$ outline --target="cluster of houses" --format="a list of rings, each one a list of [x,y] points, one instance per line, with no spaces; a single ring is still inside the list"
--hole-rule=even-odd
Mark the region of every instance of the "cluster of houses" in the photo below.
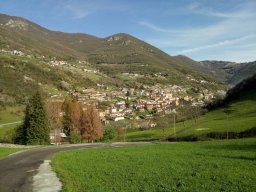
[[[109,90],[109,89],[102,91],[91,88],[85,89],[80,92],[72,91],[70,93],[72,97],[76,97],[79,102],[85,104],[89,102],[95,102],[99,107],[101,102],[107,102],[107,104],[104,108],[98,107],[101,118],[104,123],[107,124],[111,121],[119,121],[127,119],[139,118],[141,113],[146,117],[150,117],[154,114],[166,115],[172,113],[173,109],[181,105],[199,106],[203,106],[207,102],[208,102],[215,97],[211,92],[207,90],[203,90],[201,94],[196,97],[189,96],[187,95],[183,96],[179,96],[180,93],[183,93],[187,90],[181,86],[173,85],[164,86],[160,85],[154,86],[144,86],[138,89],[132,88],[121,88],[118,90]],[[149,124],[152,126],[152,123]]]
[[[15,50],[10,51],[3,49],[1,49],[0,52],[3,53],[7,53],[11,55],[22,56],[26,55],[21,51],[17,50]]]

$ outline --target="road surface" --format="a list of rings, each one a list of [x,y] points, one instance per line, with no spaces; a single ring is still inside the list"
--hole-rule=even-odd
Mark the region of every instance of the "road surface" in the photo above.
[[[8,125],[18,124],[22,122],[23,121],[15,121],[17,122],[12,122],[8,123],[0,124],[0,128],[5,126]]]
[[[56,152],[70,150],[84,148],[89,148],[110,147],[114,147],[132,145],[146,144],[150,144],[150,142],[145,142],[131,143],[127,142],[125,143],[121,143],[105,144],[101,143],[97,144],[87,144],[55,146],[46,147],[44,148],[32,149],[25,151],[16,153],[9,156],[5,158],[0,160],[0,192],[31,192],[33,183],[33,176],[37,174],[38,168],[43,162],[49,158],[49,156]]]

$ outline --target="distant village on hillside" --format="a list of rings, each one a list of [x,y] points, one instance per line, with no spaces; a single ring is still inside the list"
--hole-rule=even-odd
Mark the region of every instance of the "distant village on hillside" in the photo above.
[[[83,104],[84,106],[90,103],[94,103],[98,108],[101,120],[107,126],[111,121],[115,122],[127,119],[141,119],[142,115],[145,121],[137,125],[139,127],[155,127],[156,123],[152,120],[154,116],[164,116],[173,113],[175,109],[182,105],[198,107],[202,107],[213,100],[217,96],[225,96],[225,90],[219,90],[214,93],[205,88],[201,88],[197,95],[193,97],[193,96],[187,94],[189,88],[187,88],[177,85],[165,85],[157,84],[153,86],[143,85],[138,88],[133,88],[121,87],[117,89],[113,89],[103,84],[97,84],[97,88],[86,88],[78,90],[75,90],[64,81],[60,83],[66,88],[67,95],[77,99],[79,103]],[[83,67],[77,68],[77,66],[66,61],[60,61],[54,57],[47,61],[48,66],[55,68],[56,67],[64,66],[69,69],[74,68],[84,73],[101,73],[96,69],[90,68],[87,61],[78,61],[79,64],[84,64]],[[18,50],[9,51],[2,49],[0,53],[30,58],[35,56],[26,54]],[[200,85],[201,84],[211,83],[204,80],[198,80],[189,75],[185,76],[187,80],[196,82]],[[63,101],[63,95],[57,94],[50,94],[49,97],[54,101]],[[127,73],[122,73],[123,76],[135,77],[141,74]],[[28,76],[24,75],[24,81],[33,81],[33,79]],[[39,58],[45,60],[45,56],[36,56]],[[159,75],[157,72],[155,76]]]

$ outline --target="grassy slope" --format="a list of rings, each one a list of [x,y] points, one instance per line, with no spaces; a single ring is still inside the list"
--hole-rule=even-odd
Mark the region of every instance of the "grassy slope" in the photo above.
[[[92,149],[80,150],[69,152],[62,152],[53,156],[53,165],[64,184],[64,191],[129,191],[256,191],[256,186],[255,179],[256,175],[255,171],[256,167],[256,138],[249,139],[190,143],[178,143],[128,147],[116,148]]]
[[[24,118],[23,117],[24,106],[20,105],[16,105],[18,106],[8,107],[5,108],[7,109],[1,109],[0,107],[0,124],[10,123],[13,122],[20,121]]]
[[[22,105],[19,105],[11,107],[7,107],[4,109],[0,109],[0,125],[2,124],[15,122],[24,120],[23,119],[24,113],[23,114],[24,108],[24,106]],[[8,143],[12,143],[13,141],[13,137],[15,133],[16,127],[20,125],[22,123],[18,123],[16,124],[5,125],[1,127],[0,128],[0,142]]]
[[[127,34],[116,34],[111,37],[120,39],[109,41],[110,37],[104,38],[98,38],[90,35],[82,34],[74,34],[50,31],[42,27],[27,20],[21,18],[0,14],[0,23],[2,23],[0,34],[0,48],[21,50],[32,55],[44,55],[46,58],[55,57],[59,60],[87,60],[96,67],[107,74],[111,77],[124,72],[130,72],[144,74],[148,74],[148,75],[160,72],[168,75],[168,77],[163,80],[159,81],[159,83],[173,83],[183,85],[189,84],[188,80],[183,77],[187,74],[203,79],[207,79],[211,82],[215,82],[215,79],[206,76],[205,69],[198,62],[178,59],[167,54],[149,44]],[[24,23],[27,25],[26,30],[6,27],[5,25],[10,19]],[[152,81],[156,79],[148,77],[138,82],[149,83],[148,78]],[[215,85],[210,84],[206,85],[211,89],[215,89]],[[225,86],[217,82],[218,86],[225,87]],[[192,62],[194,66],[190,66]]]
[[[198,119],[196,123],[192,120],[186,121],[183,125],[183,123],[176,124],[177,136],[193,135],[197,135],[209,132],[226,132],[227,130],[230,132],[238,132],[246,130],[252,128],[256,126],[256,93],[253,93],[244,97],[239,101],[237,101],[229,105],[231,112],[228,116],[224,113],[224,109],[222,108],[212,111],[202,116]],[[148,130],[140,131],[132,131],[127,134],[127,141],[146,140],[158,140],[163,138],[162,129],[158,128]],[[166,129],[167,135],[173,135],[173,126]]]

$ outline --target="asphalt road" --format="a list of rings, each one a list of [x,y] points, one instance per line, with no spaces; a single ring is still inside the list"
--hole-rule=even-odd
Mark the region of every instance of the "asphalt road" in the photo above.
[[[101,144],[87,144],[73,145],[57,146],[53,146],[42,148],[36,149],[32,149],[25,151],[16,153],[5,158],[0,160],[0,192],[32,192],[33,177],[37,172],[38,167],[51,155],[56,152],[70,150],[84,148],[114,147],[125,146],[129,145],[150,144],[149,142],[127,143]]]

